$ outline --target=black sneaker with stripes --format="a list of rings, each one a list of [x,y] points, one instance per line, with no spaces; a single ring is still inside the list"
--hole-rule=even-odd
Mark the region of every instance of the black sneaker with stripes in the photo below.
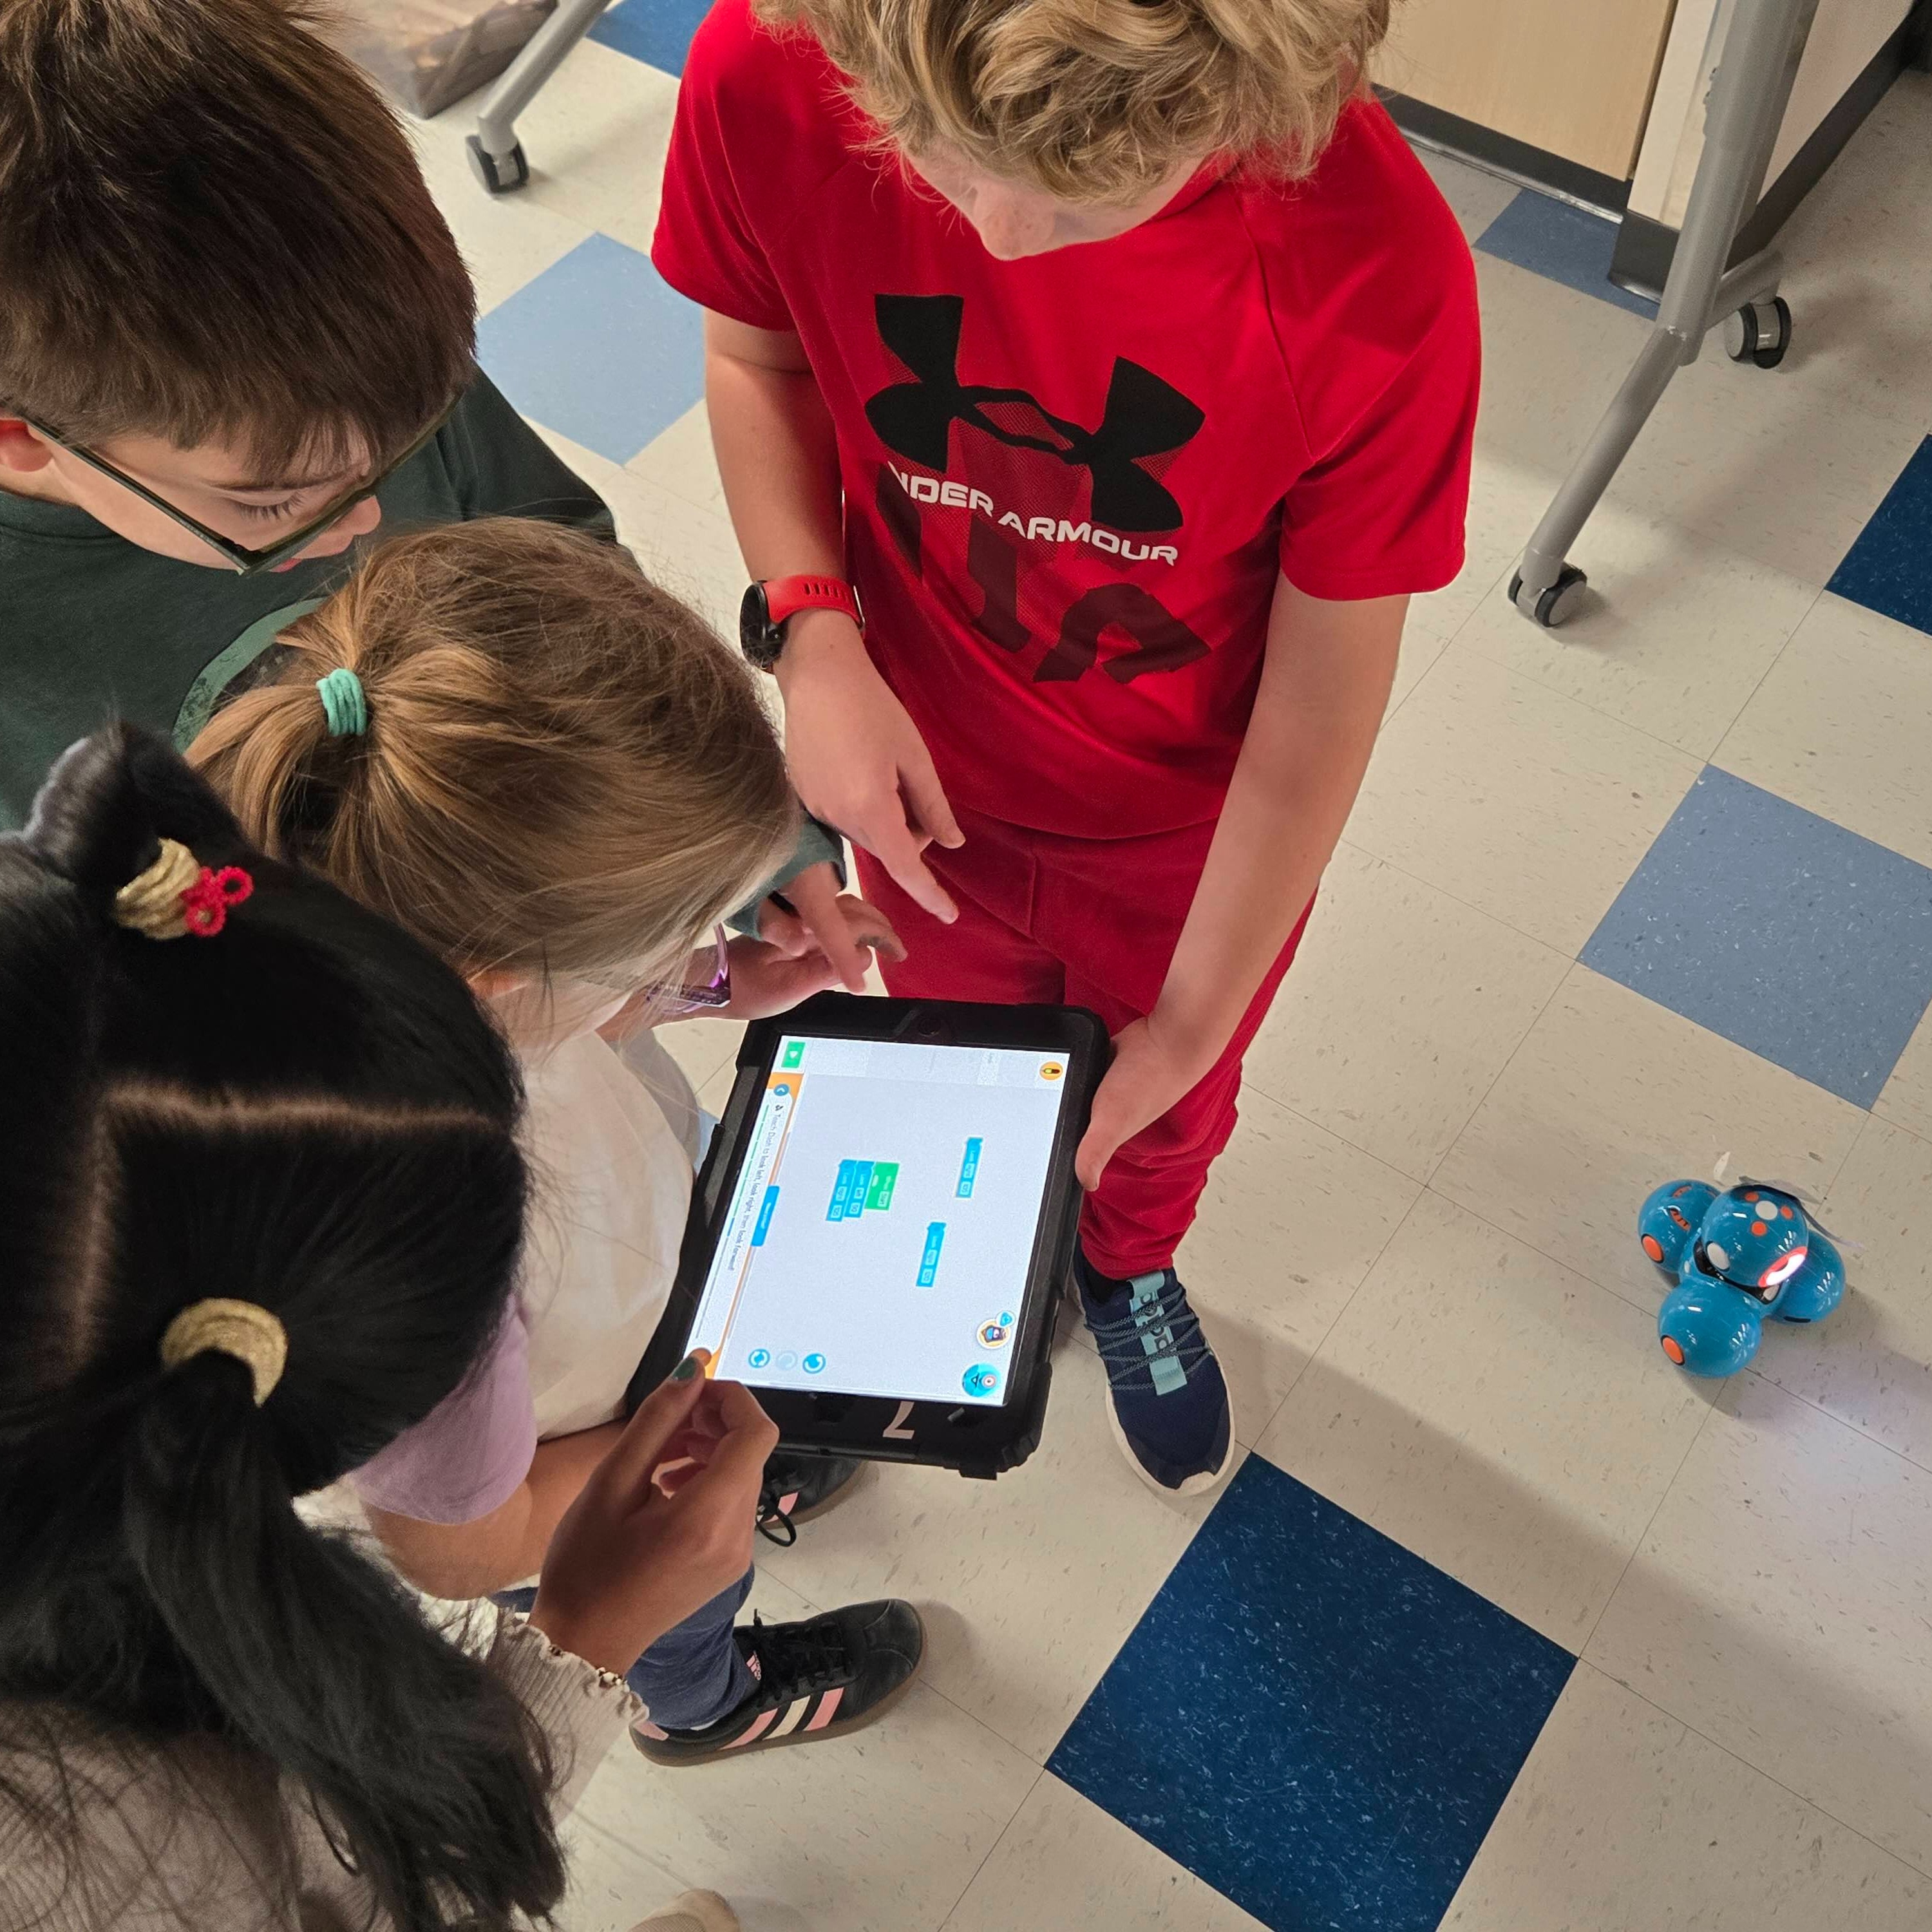
[[[795,1454],[782,1450],[774,1452],[766,1465],[758,1509],[758,1528],[760,1534],[781,1547],[789,1547],[796,1541],[796,1525],[826,1510],[842,1496],[860,1472],[862,1465],[854,1460]]]
[[[847,1735],[876,1720],[910,1688],[922,1660],[925,1633],[916,1609],[902,1600],[882,1600],[851,1606],[796,1623],[766,1624],[757,1618],[732,1634],[758,1683],[752,1694],[725,1717],[699,1730],[666,1730],[642,1719],[632,1726],[632,1742],[645,1756],[661,1766],[687,1766],[716,1762],[776,1746],[809,1742]]]

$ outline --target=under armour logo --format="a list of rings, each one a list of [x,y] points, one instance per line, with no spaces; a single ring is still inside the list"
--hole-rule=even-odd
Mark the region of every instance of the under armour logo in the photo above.
[[[965,422],[1010,447],[1034,450],[1090,474],[1093,519],[1122,532],[1178,530],[1184,520],[1174,496],[1140,465],[1139,459],[1177,451],[1193,437],[1205,422],[1202,411],[1179,391],[1138,364],[1115,358],[1101,424],[1092,432],[1050,412],[1024,389],[961,383],[957,371],[964,298],[954,296],[912,296],[881,294],[875,297],[875,316],[882,342],[915,379],[879,391],[865,405],[868,419],[889,448],[929,470],[945,471],[952,423]],[[1015,418],[1036,424],[1036,434],[1012,425]]]

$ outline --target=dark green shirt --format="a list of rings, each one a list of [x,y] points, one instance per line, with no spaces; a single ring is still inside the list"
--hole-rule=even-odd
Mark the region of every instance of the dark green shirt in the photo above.
[[[69,744],[115,718],[124,717],[188,746],[227,689],[290,622],[313,608],[344,579],[366,544],[339,556],[253,578],[166,558],[126,542],[80,509],[0,493],[0,830],[21,826],[50,764]],[[487,379],[480,374],[438,436],[380,488],[382,520],[375,535],[494,514],[536,515],[614,538],[611,515],[598,495],[554,455]]]

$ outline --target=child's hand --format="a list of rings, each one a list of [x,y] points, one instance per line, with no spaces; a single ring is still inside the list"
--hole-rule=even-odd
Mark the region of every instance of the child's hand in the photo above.
[[[920,855],[929,842],[954,848],[963,842],[926,747],[905,710],[872,665],[856,626],[840,614],[812,613],[813,625],[795,624],[777,674],[785,705],[787,759],[799,794],[814,814],[873,854],[898,885],[934,916],[950,924],[957,910]]]
[[[1114,1058],[1096,1093],[1087,1131],[1076,1154],[1076,1174],[1083,1187],[1096,1188],[1106,1166],[1122,1144],[1166,1112],[1210,1071],[1217,1055],[1171,1044],[1154,1032],[1149,1020],[1142,1019],[1132,1022],[1114,1038]]]
[[[622,1674],[663,1634],[736,1582],[751,1565],[754,1526],[765,1462],[778,1435],[751,1394],[738,1384],[712,1382],[694,1372],[682,1382],[668,1379],[644,1400],[560,1523],[550,1544],[529,1620],[554,1642],[598,1667]]]
[[[779,944],[736,938],[730,940],[731,998],[728,1006],[716,1010],[715,1017],[748,1021],[785,1012],[812,994],[839,985],[843,976],[836,964],[805,934],[802,926],[774,908],[764,921],[768,932],[776,926],[784,936]],[[902,960],[904,950],[888,922],[866,902],[856,898],[840,897],[832,916],[852,938],[858,964],[856,991],[862,991],[874,950]]]
[[[838,893],[836,874],[829,862],[809,867],[790,880],[784,890],[793,910],[789,912],[768,898],[760,910],[760,938],[788,958],[801,958],[814,950],[832,962],[836,980],[855,993],[863,992],[874,953],[883,952],[896,961],[905,958],[905,948],[886,916],[860,897]]]

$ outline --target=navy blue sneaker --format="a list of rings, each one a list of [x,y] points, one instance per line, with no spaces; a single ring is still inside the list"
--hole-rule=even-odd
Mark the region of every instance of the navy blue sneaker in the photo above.
[[[1210,1491],[1226,1476],[1236,1452],[1225,1378],[1177,1275],[1172,1268],[1118,1281],[1101,1275],[1078,1252],[1074,1271],[1083,1314],[1108,1375],[1110,1421],[1117,1439],[1142,1479],[1161,1493],[1185,1496]]]

